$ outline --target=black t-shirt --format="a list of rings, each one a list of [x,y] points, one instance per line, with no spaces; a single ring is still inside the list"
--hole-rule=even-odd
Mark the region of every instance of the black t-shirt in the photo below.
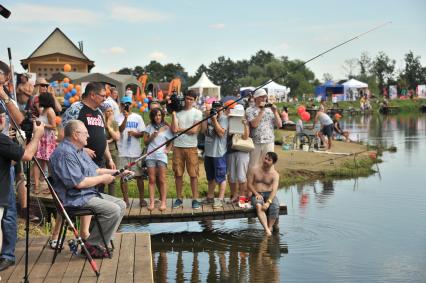
[[[80,111],[78,115],[78,120],[82,121],[85,125],[88,131],[89,136],[87,140],[88,141],[87,148],[91,149],[95,151],[96,156],[93,160],[98,166],[103,167],[103,163],[106,146],[106,137],[103,116],[100,110],[94,110],[84,104]]]
[[[10,189],[10,174],[11,162],[12,160],[17,161],[21,159],[24,154],[24,150],[22,146],[13,142],[9,137],[1,133],[0,134],[0,207],[6,207],[8,203],[8,198]]]

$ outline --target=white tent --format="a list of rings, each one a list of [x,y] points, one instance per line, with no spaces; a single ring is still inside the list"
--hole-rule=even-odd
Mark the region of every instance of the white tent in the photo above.
[[[364,83],[354,79],[350,79],[342,84],[344,87],[345,100],[354,100],[358,99],[358,89],[366,89],[368,88],[368,84]]]
[[[220,86],[218,86],[212,83],[205,73],[203,72],[200,77],[198,81],[187,89],[191,89],[198,90],[199,95],[204,97],[208,96],[211,97],[215,97],[219,99],[221,98],[220,95]]]
[[[264,86],[262,87],[266,90],[268,94],[268,98],[271,100],[282,101],[287,101],[288,95],[290,92],[290,88],[287,87],[279,84],[271,80],[271,81]]]

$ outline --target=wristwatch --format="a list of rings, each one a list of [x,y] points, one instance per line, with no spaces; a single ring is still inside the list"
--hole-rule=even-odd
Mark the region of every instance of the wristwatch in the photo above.
[[[271,199],[269,199],[266,201],[270,204],[272,204],[272,203]]]
[[[10,103],[11,99],[9,97],[7,97],[4,99],[3,100],[6,105],[9,103]]]

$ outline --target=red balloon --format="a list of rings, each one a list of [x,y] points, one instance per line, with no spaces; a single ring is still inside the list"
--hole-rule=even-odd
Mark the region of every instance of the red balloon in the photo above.
[[[306,110],[305,106],[302,105],[297,108],[297,112],[300,116],[303,112],[307,111]]]
[[[305,121],[305,122],[310,120],[310,113],[305,111],[305,113],[304,111],[301,115],[302,120]]]

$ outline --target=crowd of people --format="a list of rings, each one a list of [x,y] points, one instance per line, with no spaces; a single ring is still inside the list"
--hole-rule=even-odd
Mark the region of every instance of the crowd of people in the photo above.
[[[230,202],[234,202],[243,207],[255,206],[266,233],[271,234],[279,212],[279,203],[276,196],[279,176],[274,167],[278,157],[274,152],[274,129],[283,125],[276,105],[267,105],[267,93],[261,88],[253,94],[252,102],[245,108],[233,100],[212,102],[201,110],[196,107],[198,94],[191,90],[184,93],[183,109],[167,113],[165,106],[154,100],[150,104],[149,120],[144,121],[143,117],[132,110],[133,101],[131,95],[124,95],[120,98],[116,89],[112,88],[108,97],[103,83],[89,83],[82,94],[81,99],[62,112],[61,106],[44,78],[38,78],[34,87],[29,83],[27,75],[23,75],[16,89],[17,103],[6,86],[11,75],[7,65],[0,61],[0,130],[0,182],[6,186],[0,192],[0,216],[2,220],[3,235],[0,262],[0,271],[14,264],[15,256],[17,217],[15,190],[15,180],[19,180],[18,194],[22,183],[32,182],[31,191],[35,195],[46,193],[42,172],[36,166],[32,166],[31,180],[25,180],[22,168],[15,173],[15,164],[36,159],[51,178],[54,189],[65,207],[90,208],[97,212],[107,243],[111,240],[129,204],[128,184],[123,180],[130,176],[136,179],[140,206],[152,210],[156,209],[156,187],[158,191],[160,212],[167,209],[167,185],[166,176],[169,152],[172,152],[172,163],[177,197],[172,205],[173,209],[183,206],[183,178],[185,170],[189,176],[192,195],[191,209],[200,209],[203,203],[211,204],[217,209],[225,204],[225,189],[228,180],[231,191]],[[90,254],[95,258],[107,256],[111,251],[101,245],[100,233],[89,216],[81,218],[80,233]],[[30,111],[34,120],[32,141],[24,146],[13,140],[16,131],[11,123],[12,118],[19,126]],[[204,137],[204,167],[208,183],[208,194],[202,200],[198,188],[199,166],[199,136]],[[62,219],[58,217],[49,242],[51,248],[56,248],[59,243],[59,229]],[[233,131],[230,123],[231,113],[234,109],[244,113],[238,121],[241,132]],[[252,141],[252,148],[234,147],[233,140]],[[145,201],[144,182],[145,175],[148,179],[149,201]],[[118,178],[123,199],[116,198],[115,185]],[[21,211],[26,211],[26,200],[20,200]],[[145,152],[151,153],[143,160],[137,159]],[[137,162],[127,170],[117,171]],[[216,185],[220,191],[215,194]],[[172,119],[165,119],[166,115]]]

